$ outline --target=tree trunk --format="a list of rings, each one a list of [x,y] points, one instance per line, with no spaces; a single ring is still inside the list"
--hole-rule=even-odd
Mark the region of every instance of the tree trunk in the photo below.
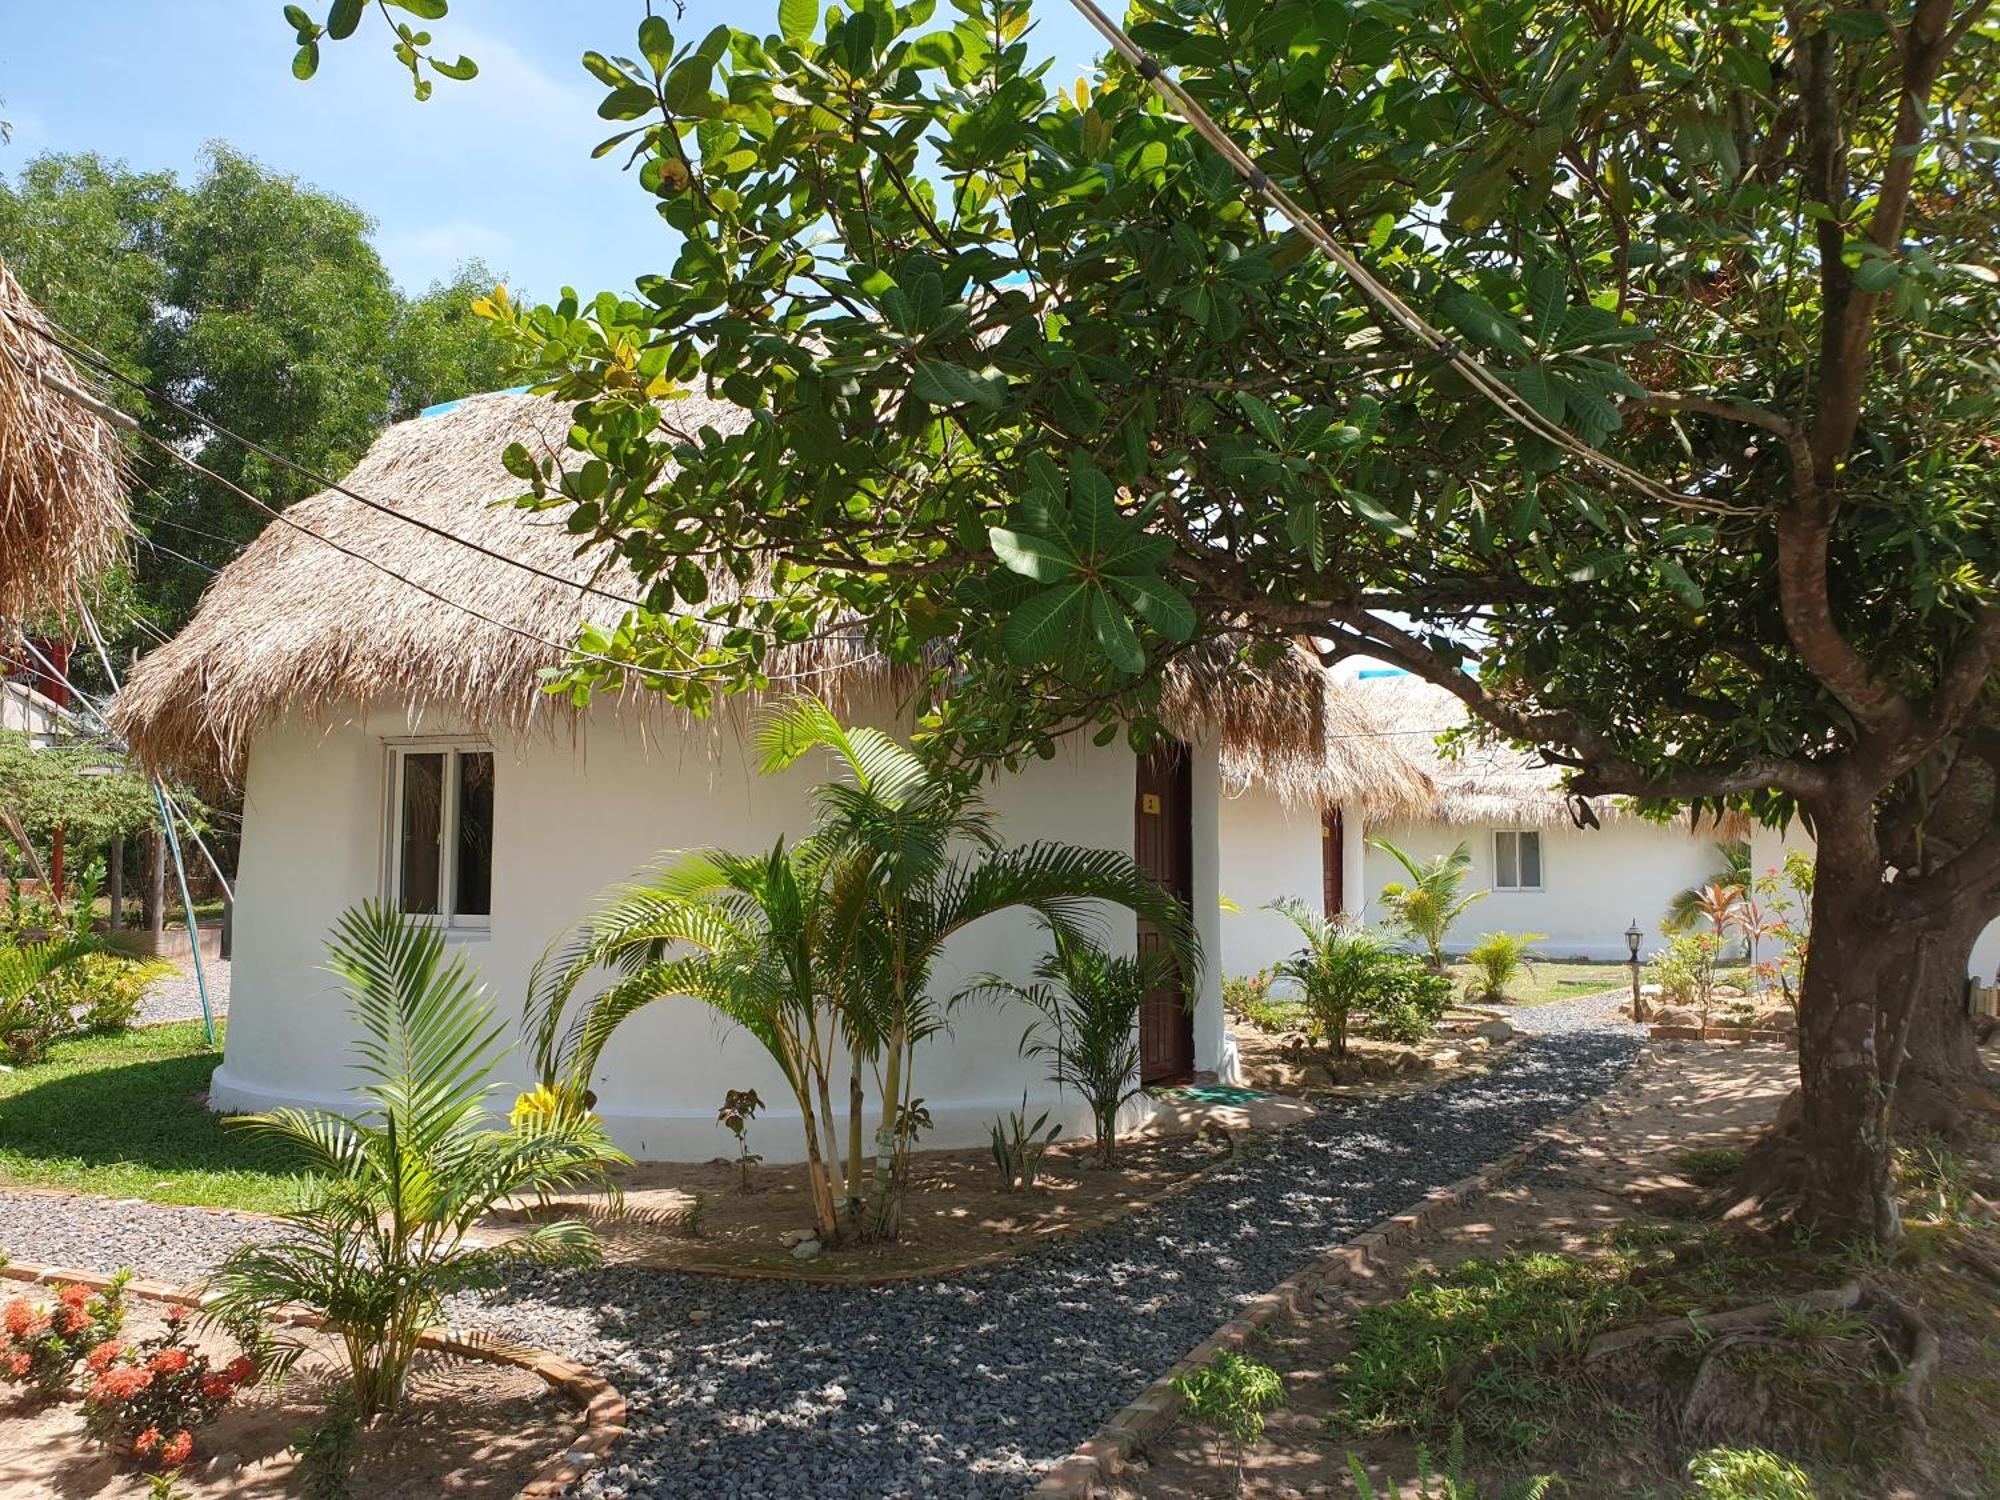
[[[108,866],[107,875],[109,910],[107,931],[116,932],[123,929],[125,837],[120,835],[114,837],[109,845],[107,861]]]
[[[157,829],[146,835],[147,876],[143,891],[144,915],[146,927],[154,942],[156,952],[164,935],[166,891],[166,851],[164,837]]]
[[[1881,862],[1866,801],[1857,809],[1834,804],[1815,809],[1819,844],[1812,908],[1812,937],[1800,989],[1799,1205],[1801,1216],[1840,1241],[1888,1246],[1902,1234],[1892,1182],[1892,1154],[1884,1125],[1883,1088],[1893,1060],[1884,1056],[1883,1006],[1901,1001],[1883,990],[1906,976],[1884,972],[1892,938],[1880,919]]]
[[[1966,1006],[1969,959],[1973,944],[1993,913],[1983,910],[1932,935],[1930,958],[1909,1025],[1907,1046],[1894,1097],[1894,1118],[1899,1131],[1915,1129],[1953,1137],[1961,1136],[1972,1117],[2000,1118],[2000,1084],[1981,1057]],[[1906,935],[1893,951],[1885,974],[1892,986],[1897,972],[1913,961],[1915,941]]]

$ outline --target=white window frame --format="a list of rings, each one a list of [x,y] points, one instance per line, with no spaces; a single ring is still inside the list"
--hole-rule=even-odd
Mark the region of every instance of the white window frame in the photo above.
[[[476,936],[491,932],[491,913],[461,916],[452,909],[457,887],[459,769],[455,761],[461,754],[492,754],[491,744],[481,740],[452,737],[413,737],[385,741],[386,764],[383,827],[382,894],[387,905],[410,920],[443,927],[448,931]],[[440,816],[438,913],[402,913],[402,810],[405,766],[410,755],[441,754],[446,757]],[[489,880],[488,907],[492,905],[492,888]],[[495,769],[497,799],[497,759]]]
[[[1531,894],[1544,892],[1546,888],[1546,845],[1539,828],[1498,828],[1493,831],[1492,849],[1494,878],[1492,888],[1496,892]],[[1501,837],[1510,836],[1518,838],[1533,835],[1537,841],[1537,866],[1540,879],[1536,884],[1502,884],[1500,880],[1501,871],[1499,850]],[[1519,846],[1517,842],[1515,865],[1517,880],[1520,873]]]

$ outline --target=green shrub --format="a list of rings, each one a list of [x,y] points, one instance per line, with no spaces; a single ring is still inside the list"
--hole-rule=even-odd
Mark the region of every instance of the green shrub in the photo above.
[[[1384,957],[1377,979],[1377,994],[1367,1007],[1363,1030],[1374,1037],[1405,1045],[1415,1045],[1428,1037],[1450,1004],[1451,986],[1448,978],[1431,970],[1425,960],[1414,954],[1391,952]]]
[[[1275,997],[1271,993],[1274,977],[1268,967],[1247,975],[1228,975],[1223,978],[1223,995],[1225,1006],[1232,1012],[1268,1034],[1297,1029],[1301,1019],[1298,1005]]]
[[[1190,1421],[1233,1442],[1238,1492],[1241,1488],[1245,1449],[1261,1437],[1267,1412],[1284,1404],[1286,1397],[1282,1379],[1273,1368],[1226,1349],[1217,1353],[1205,1367],[1175,1378],[1174,1385]]]
[[[69,937],[28,945],[0,944],[0,1056],[18,1067],[41,1061],[50,1045],[71,1029],[70,1015],[55,986],[64,972],[81,964],[95,950],[89,940]]]
[[[1545,940],[1546,934],[1532,933],[1513,934],[1496,932],[1482,935],[1480,941],[1465,954],[1465,962],[1474,968],[1475,974],[1466,982],[1465,992],[1467,999],[1486,1002],[1505,1001],[1508,986],[1524,973],[1533,975],[1527,953],[1534,943]]]
[[[51,1001],[66,1015],[66,1032],[105,1033],[129,1029],[147,992],[156,984],[176,973],[173,963],[157,959],[136,959],[105,952],[95,952],[64,968],[47,983]]]
[[[1005,1192],[1030,1191],[1035,1187],[1043,1159],[1061,1132],[1060,1122],[1049,1125],[1047,1111],[1040,1113],[1030,1125],[1026,1119],[1027,1098],[1024,1090],[1022,1110],[991,1126],[991,1149]]]
[[[1686,1470],[1693,1485],[1693,1500],[1816,1500],[1816,1493],[1809,1476],[1802,1469],[1774,1453],[1759,1448],[1739,1449],[1716,1447],[1696,1454],[1689,1462]]]
[[[1698,1010],[1705,1026],[1714,997],[1716,958],[1721,942],[1713,933],[1685,933],[1673,938],[1667,948],[1652,960],[1647,969],[1648,980],[1660,987],[1662,999],[1666,1004]]]

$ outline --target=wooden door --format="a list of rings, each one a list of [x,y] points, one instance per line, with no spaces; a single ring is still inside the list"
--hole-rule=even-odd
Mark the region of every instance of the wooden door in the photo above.
[[[1192,782],[1190,758],[1182,746],[1170,743],[1140,758],[1137,771],[1134,849],[1136,863],[1192,910]],[[1194,1039],[1192,1003],[1178,970],[1142,1004],[1140,1024],[1141,1078],[1146,1085],[1187,1080],[1194,1071]],[[1165,938],[1150,923],[1139,922],[1137,948],[1142,955],[1166,952]]]
[[[1323,914],[1329,922],[1338,918],[1344,913],[1344,822],[1341,807],[1335,805],[1324,809],[1322,817],[1322,858]]]

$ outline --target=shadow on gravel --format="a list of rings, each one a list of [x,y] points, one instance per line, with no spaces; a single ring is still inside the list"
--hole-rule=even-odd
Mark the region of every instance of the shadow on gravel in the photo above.
[[[1416,1096],[1332,1108],[1163,1206],[979,1273],[875,1288],[818,1288],[620,1270],[526,1275],[473,1314],[478,1322],[579,1355],[620,1385],[631,1404],[631,1435],[582,1491],[611,1500],[680,1496],[837,1500],[933,1494],[957,1497],[1013,1497],[1249,1299],[1431,1189],[1470,1174],[1530,1133],[1600,1094],[1633,1063],[1640,1043],[1627,1034],[1577,1032],[1528,1040],[1502,1068]]]

